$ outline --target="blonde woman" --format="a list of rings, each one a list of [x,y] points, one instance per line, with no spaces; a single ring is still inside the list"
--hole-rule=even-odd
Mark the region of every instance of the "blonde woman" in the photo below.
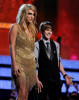
[[[37,14],[36,7],[31,4],[23,4],[19,9],[16,20],[18,21],[11,27],[9,34],[10,48],[10,49],[12,64],[12,73],[13,79],[14,79],[18,94],[17,100],[28,100],[28,95],[30,87],[31,89],[35,84],[37,80],[37,83],[40,83],[36,75],[36,67],[34,55],[34,47],[35,37],[36,31],[37,31],[35,26],[36,22],[36,18]]]

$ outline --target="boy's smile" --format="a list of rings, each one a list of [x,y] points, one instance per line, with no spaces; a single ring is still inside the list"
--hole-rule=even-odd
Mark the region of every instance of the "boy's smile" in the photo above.
[[[50,39],[52,35],[52,29],[48,28],[44,31],[43,36],[43,38],[46,40],[50,40]]]

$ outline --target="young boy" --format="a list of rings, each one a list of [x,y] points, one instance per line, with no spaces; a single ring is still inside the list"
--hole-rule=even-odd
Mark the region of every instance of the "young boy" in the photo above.
[[[39,28],[41,33],[42,37],[40,40],[35,43],[35,50],[34,50],[36,62],[38,66],[38,78],[40,82],[37,82],[38,94],[39,100],[59,100],[61,91],[61,86],[60,75],[59,70],[61,71],[61,72],[67,83],[68,84],[73,85],[73,82],[71,80],[72,77],[68,76],[65,71],[60,61],[60,70],[59,67],[58,68],[59,64],[58,66],[59,60],[59,44],[56,42],[52,40],[50,40],[51,37],[53,33],[53,26],[51,22],[45,21],[47,22],[43,22],[41,23]]]

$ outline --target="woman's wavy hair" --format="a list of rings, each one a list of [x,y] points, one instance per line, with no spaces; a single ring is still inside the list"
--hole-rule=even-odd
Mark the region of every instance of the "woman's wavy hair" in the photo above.
[[[23,4],[19,9],[16,19],[16,22],[19,23],[20,23],[21,27],[25,30],[24,26],[23,25],[24,22],[26,22],[26,18],[27,10],[31,10],[34,11],[35,17],[32,23],[31,22],[28,26],[29,31],[34,35],[36,34],[37,30],[35,26],[36,26],[36,23],[37,11],[35,6],[31,4]],[[27,25],[27,24],[26,23],[26,25]]]

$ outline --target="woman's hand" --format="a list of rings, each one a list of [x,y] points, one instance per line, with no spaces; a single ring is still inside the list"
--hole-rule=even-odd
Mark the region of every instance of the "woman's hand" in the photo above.
[[[20,71],[18,66],[16,65],[12,67],[13,76],[14,74],[16,77],[20,77],[19,76]]]

